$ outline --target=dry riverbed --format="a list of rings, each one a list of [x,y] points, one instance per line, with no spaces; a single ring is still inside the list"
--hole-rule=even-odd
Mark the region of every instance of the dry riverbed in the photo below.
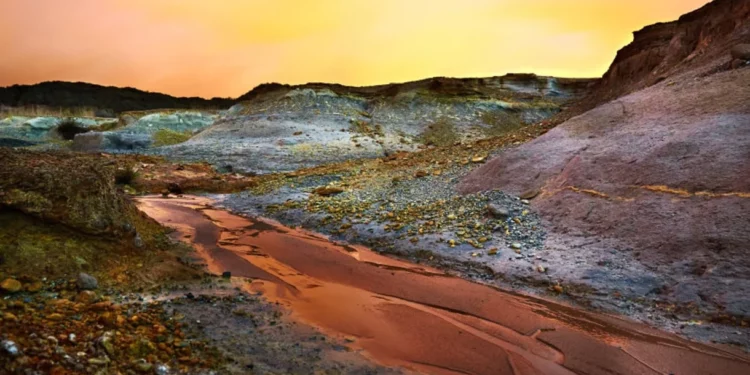
[[[432,267],[387,258],[360,247],[333,243],[313,233],[289,228],[271,222],[248,219],[212,207],[206,198],[185,197],[180,199],[141,198],[139,207],[161,223],[176,229],[175,235],[193,244],[210,272],[232,277],[232,285],[252,295],[262,295],[265,301],[278,305],[282,316],[316,327],[331,337],[343,339],[342,353],[354,349],[357,359],[370,358],[385,366],[419,372],[448,374],[553,373],[695,373],[741,374],[750,370],[750,358],[730,349],[698,344],[627,321],[542,300],[516,295],[447,275]],[[203,325],[204,335],[217,335],[225,345],[233,340],[219,331],[240,332],[244,329],[257,330],[250,320]],[[200,310],[192,310],[193,318],[200,320],[223,310],[220,303]],[[256,308],[236,316],[254,317]],[[397,371],[370,367],[366,371]]]

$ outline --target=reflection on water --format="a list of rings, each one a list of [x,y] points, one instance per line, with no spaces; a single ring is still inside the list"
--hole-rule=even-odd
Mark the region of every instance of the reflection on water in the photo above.
[[[318,327],[327,333],[346,337],[376,361],[432,374],[750,374],[749,358],[712,347],[693,343],[637,324],[538,299],[520,296],[446,275],[435,269],[385,257],[360,246],[336,244],[319,235],[269,221],[244,218],[212,207],[207,199],[198,197],[175,199],[147,197],[139,200],[140,209],[163,224],[176,229],[175,238],[193,243],[211,273],[231,272],[233,276],[253,279],[244,286],[250,292],[262,292],[269,300],[286,305],[297,319]]]

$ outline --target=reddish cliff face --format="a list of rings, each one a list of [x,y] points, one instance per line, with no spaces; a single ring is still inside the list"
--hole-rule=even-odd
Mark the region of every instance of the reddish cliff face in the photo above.
[[[612,64],[601,80],[596,96],[600,99],[610,100],[625,94],[650,86],[670,76],[700,67],[709,71],[729,66],[730,58],[729,50],[737,43],[750,43],[750,0],[716,0],[695,11],[684,15],[676,21],[648,26],[634,33],[634,41],[620,50]]]
[[[621,50],[597,89],[600,95],[591,95],[585,105],[595,108],[563,123],[529,143],[501,151],[498,156],[465,177],[457,187],[462,194],[495,189],[517,194],[530,190],[541,192],[531,203],[544,219],[548,235],[544,250],[535,254],[545,258],[576,256],[552,265],[548,275],[564,282],[585,284],[600,290],[615,289],[621,294],[631,291],[631,298],[645,297],[640,288],[653,288],[645,296],[697,308],[703,311],[738,316],[750,322],[750,247],[750,125],[750,65],[730,68],[732,46],[750,39],[750,0],[718,0],[671,23],[651,26],[636,33],[634,43]]]

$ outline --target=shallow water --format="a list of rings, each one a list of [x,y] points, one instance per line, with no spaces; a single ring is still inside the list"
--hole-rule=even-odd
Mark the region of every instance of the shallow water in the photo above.
[[[381,256],[364,247],[336,244],[322,236],[269,221],[242,217],[213,207],[207,198],[187,196],[179,199],[149,197],[139,198],[139,208],[162,224],[176,229],[175,237],[194,245],[212,273],[232,272],[232,276],[253,279],[244,286],[249,292],[261,292],[272,302],[278,302],[289,308],[296,319],[319,328],[328,334],[347,338],[351,347],[362,349],[367,356],[382,364],[433,374],[750,374],[750,358],[742,354],[692,342],[632,322],[547,301],[515,294],[447,275],[435,269]]]

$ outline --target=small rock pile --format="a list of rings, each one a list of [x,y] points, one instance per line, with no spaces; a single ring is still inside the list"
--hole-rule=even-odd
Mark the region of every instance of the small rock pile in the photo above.
[[[93,276],[81,272],[76,280],[44,283],[38,282],[23,283],[15,278],[5,278],[0,285],[0,315],[0,374],[44,373],[49,374],[97,374],[101,373],[146,374],[193,373],[201,368],[203,372],[217,367],[222,357],[203,342],[185,333],[184,317],[167,313],[160,302],[121,305],[114,303],[111,296],[97,293],[98,282]]]

